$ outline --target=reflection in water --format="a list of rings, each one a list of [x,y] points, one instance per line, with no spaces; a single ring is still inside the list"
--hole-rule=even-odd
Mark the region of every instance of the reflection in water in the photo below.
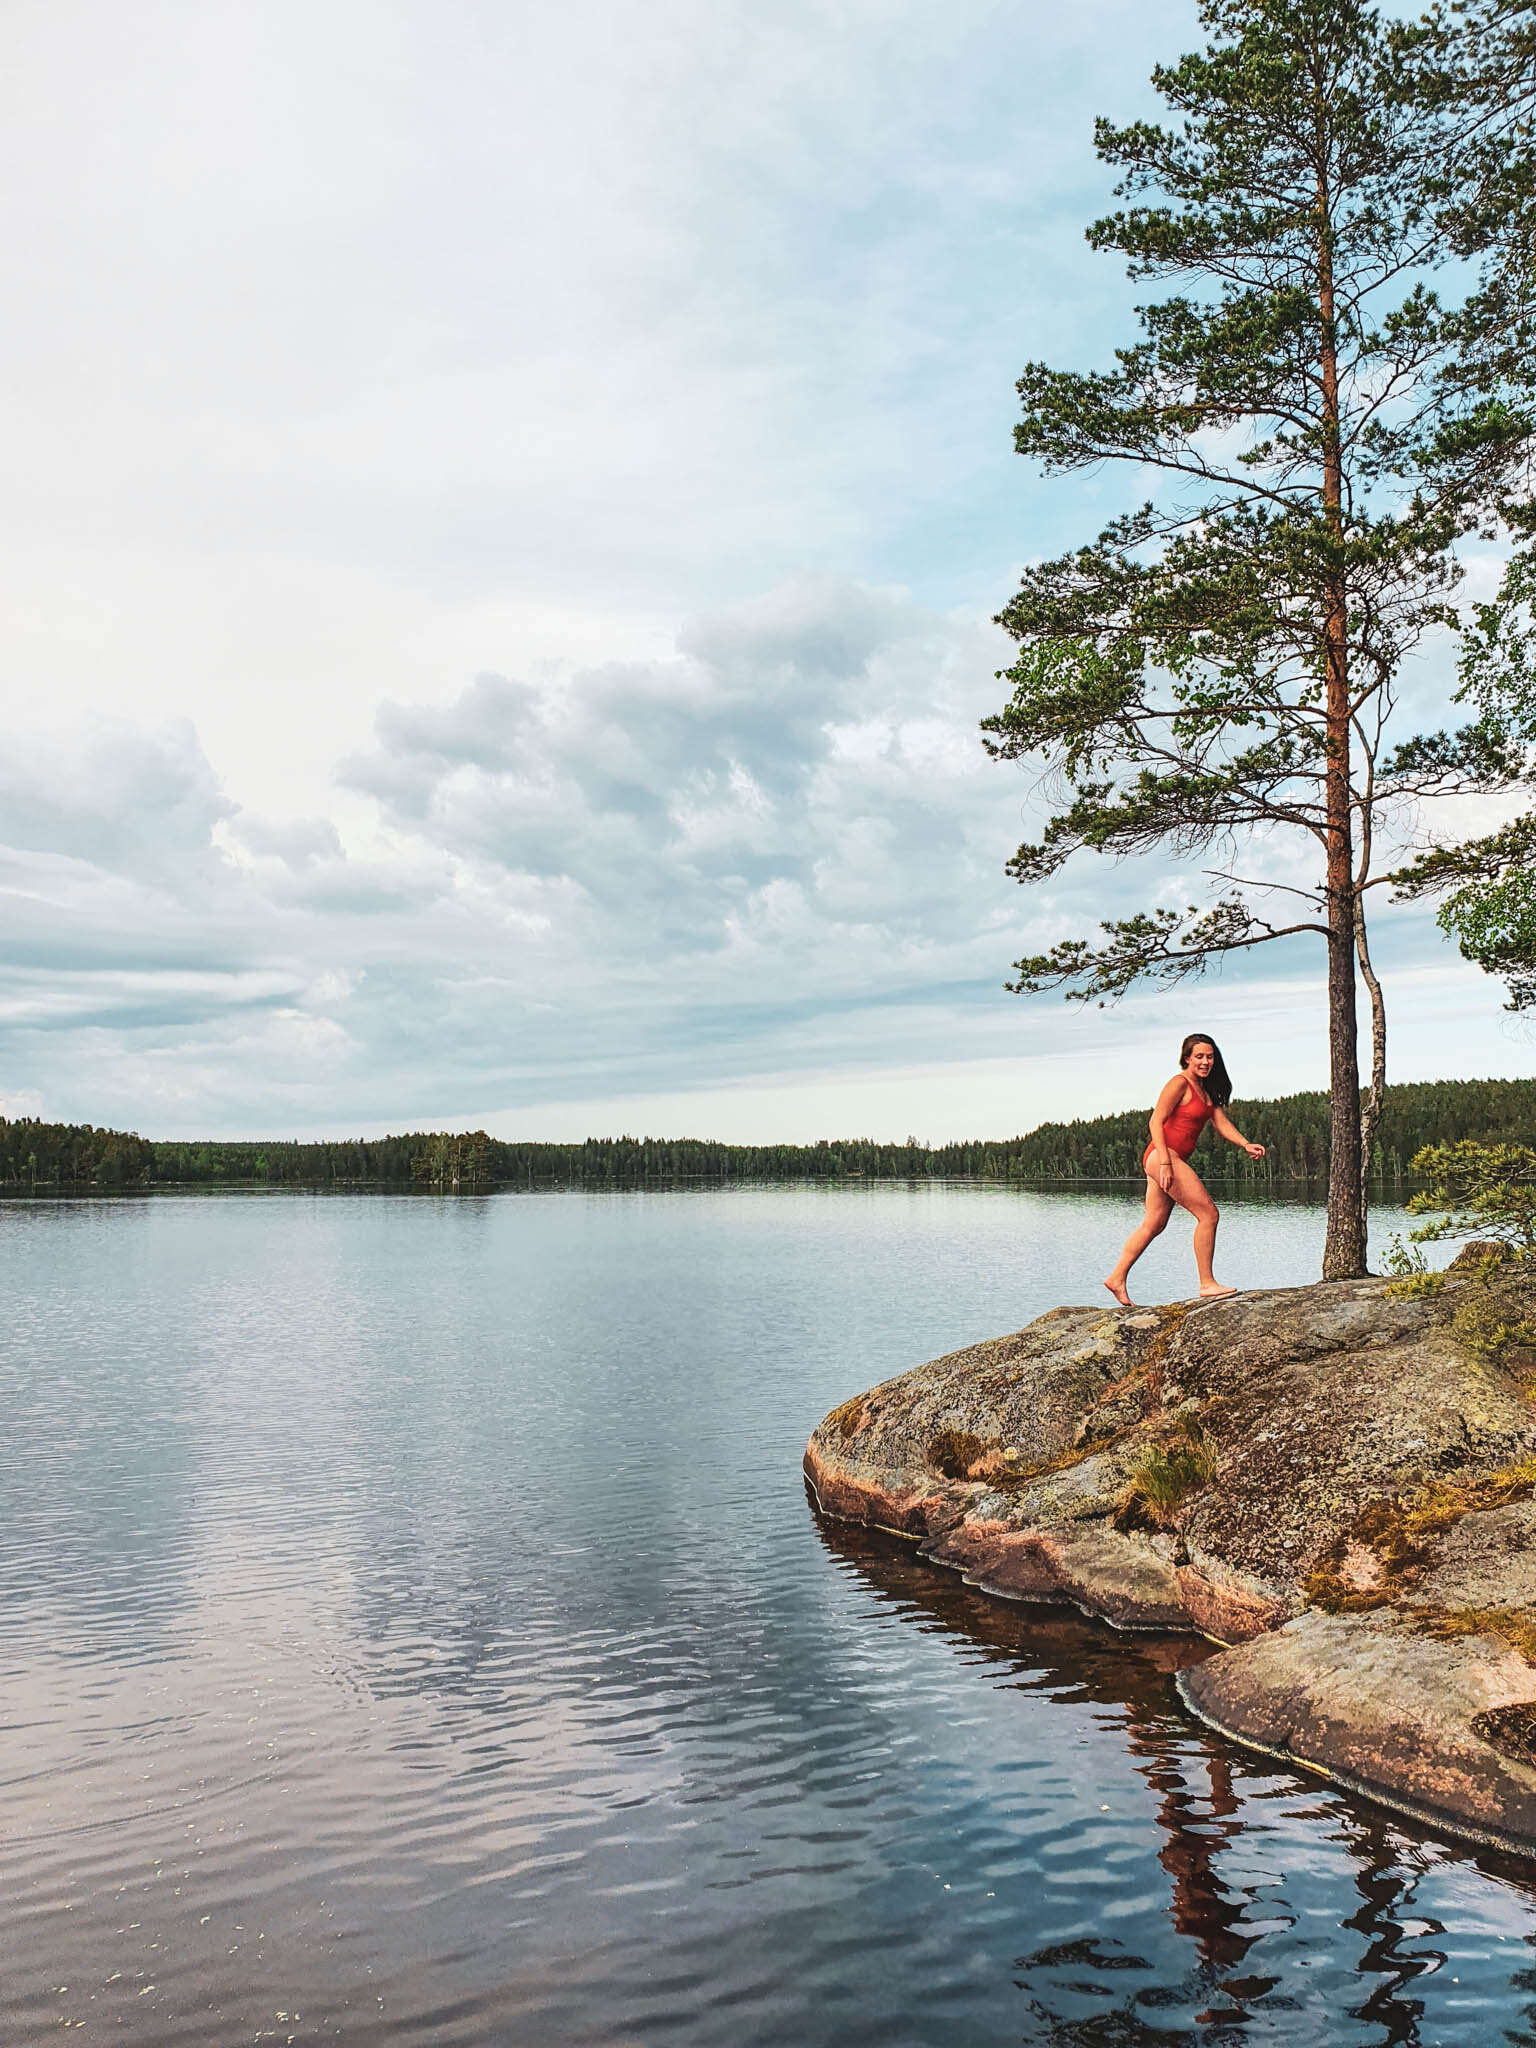
[[[1241,1961],[1256,1936],[1242,1934],[1243,1905],[1233,1900],[1217,1874],[1214,1860],[1224,1844],[1239,1828],[1228,1759],[1211,1749],[1196,1764],[1206,1781],[1203,1790],[1190,1785],[1168,1729],[1132,1714],[1128,1722],[1129,1747],[1143,1778],[1161,1795],[1155,1816],[1165,1838],[1158,1859],[1172,1880],[1172,1917],[1177,1931],[1195,1940],[1202,1963],[1212,1970],[1227,1970]]]
[[[1445,1932],[1433,1917],[1415,1922],[1410,1913],[1416,1885],[1415,1875],[1394,1865],[1383,1829],[1360,1830],[1356,1837],[1355,1881],[1363,1904],[1345,1925],[1365,1939],[1359,1969],[1379,1977],[1357,2009],[1358,2017],[1381,2025],[1384,2042],[1417,2042],[1426,2004],[1409,1990],[1418,1978],[1445,1965],[1443,1950],[1410,1948],[1409,1942]]]
[[[1367,1806],[1259,1764],[1181,1713],[1171,1676],[1215,1653],[1214,1646],[1187,1637],[1112,1633],[1062,1608],[1010,1602],[980,1592],[924,1559],[904,1540],[819,1515],[815,1522],[828,1550],[877,1594],[921,1624],[937,1625],[1012,1673],[1016,1687],[1058,1700],[1085,1698],[1117,1715],[1135,1770],[1157,1796],[1158,1860],[1169,1881],[1165,1911],[1171,1927],[1194,1947],[1192,1968],[1178,1987],[1156,1982],[1157,1965],[1104,1932],[1039,1947],[1016,1958],[1014,1979],[1030,2017],[1023,2038],[1062,2048],[1147,2048],[1168,2042],[1176,2013],[1189,2017],[1205,2042],[1252,2041],[1255,2022],[1287,2012],[1299,2021],[1309,2002],[1273,1968],[1242,1969],[1249,1956],[1296,1923],[1272,1884],[1224,1878],[1220,1866],[1269,1801],[1299,1791],[1307,1813],[1346,1846],[1359,1907],[1340,1923],[1358,1942],[1352,1968],[1370,1990],[1348,2012],[1382,2048],[1419,2043],[1427,2004],[1417,1985],[1448,1965],[1444,1921],[1415,1907],[1425,1869],[1483,1865],[1536,1900],[1536,1877],[1510,1858],[1437,1841],[1413,1824],[1386,1820]],[[1536,2002],[1509,2008],[1498,2035],[1511,2042],[1536,2041]],[[1509,1981],[1514,1993],[1536,1991],[1536,1972],[1516,1969]],[[1311,2040],[1338,2039],[1319,2017]],[[1536,1931],[1526,1931],[1522,1945],[1536,1948]]]

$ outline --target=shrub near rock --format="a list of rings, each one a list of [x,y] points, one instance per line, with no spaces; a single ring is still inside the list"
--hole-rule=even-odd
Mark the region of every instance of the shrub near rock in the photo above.
[[[1211,1484],[1217,1473],[1217,1459],[1195,1412],[1187,1410],[1175,1416],[1176,1435],[1170,1443],[1148,1442],[1132,1465],[1130,1483],[1112,1518],[1114,1528],[1123,1532],[1139,1529],[1154,1531],[1173,1527],[1179,1509],[1193,1496]]]
[[[1526,1256],[1536,1254],[1536,1150],[1519,1143],[1486,1144],[1463,1139],[1455,1143],[1424,1147],[1413,1158],[1411,1171],[1427,1183],[1409,1198],[1408,1211],[1434,1219],[1411,1233],[1413,1243],[1470,1237],[1482,1240],[1464,1251],[1486,1256],[1511,1252]]]

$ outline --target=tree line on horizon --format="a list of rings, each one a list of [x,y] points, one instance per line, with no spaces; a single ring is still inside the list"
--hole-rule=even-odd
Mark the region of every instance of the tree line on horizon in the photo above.
[[[1068,1122],[1049,1122],[1013,1139],[964,1141],[937,1146],[856,1138],[760,1146],[625,1136],[562,1144],[504,1141],[483,1133],[406,1133],[382,1138],[327,1141],[149,1141],[131,1132],[0,1118],[0,1190],[10,1193],[116,1191],[239,1186],[482,1192],[505,1187],[627,1188],[684,1183],[942,1179],[1013,1182],[1138,1182],[1148,1133],[1147,1113],[1140,1109]],[[1451,1080],[1396,1085],[1387,1090],[1368,1173],[1378,1187],[1406,1181],[1416,1152],[1428,1145],[1530,1143],[1536,1134],[1536,1080]],[[1206,1180],[1263,1190],[1324,1185],[1329,1172],[1330,1098],[1321,1089],[1279,1098],[1236,1101],[1233,1116],[1268,1152],[1260,1162],[1206,1137],[1196,1157]]]

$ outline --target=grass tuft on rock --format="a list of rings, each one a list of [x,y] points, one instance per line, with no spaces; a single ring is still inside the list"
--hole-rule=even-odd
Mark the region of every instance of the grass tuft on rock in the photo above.
[[[1424,1538],[1444,1532],[1469,1513],[1498,1508],[1536,1493],[1536,1457],[1465,1480],[1436,1479],[1427,1483],[1396,1510],[1404,1536],[1415,1545]]]
[[[1114,1526],[1123,1532],[1138,1528],[1164,1529],[1170,1527],[1177,1512],[1187,1500],[1210,1485],[1218,1468],[1215,1454],[1193,1414],[1176,1418],[1177,1439],[1170,1444],[1147,1444],[1132,1468],[1128,1488],[1112,1518]]]

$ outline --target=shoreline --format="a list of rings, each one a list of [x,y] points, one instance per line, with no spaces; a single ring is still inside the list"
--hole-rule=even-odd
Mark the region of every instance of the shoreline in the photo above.
[[[0,1187],[0,1200],[108,1199],[205,1193],[342,1193],[490,1195],[521,1192],[629,1192],[739,1188],[960,1187],[1048,1193],[1140,1191],[1143,1176],[1062,1177],[947,1174],[851,1174],[782,1176],[683,1174],[624,1177],[513,1179],[446,1186],[411,1180],[345,1179],[176,1179],[117,1186],[82,1183]],[[1327,1190],[1326,1177],[1264,1181],[1245,1178],[1225,1180],[1207,1173],[1206,1184],[1225,1201],[1324,1203]],[[1367,1184],[1376,1207],[1401,1207],[1400,1200],[1425,1185],[1421,1176],[1372,1178]]]

